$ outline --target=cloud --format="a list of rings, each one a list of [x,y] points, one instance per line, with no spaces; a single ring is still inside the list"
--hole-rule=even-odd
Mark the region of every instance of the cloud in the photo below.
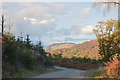
[[[65,41],[78,41],[85,40],[89,40],[91,39],[80,38],[68,37],[67,38],[66,36]]]
[[[59,35],[61,34],[55,36],[49,37],[51,36],[45,36],[43,40],[45,40],[44,43],[44,44],[49,45],[53,44],[54,43],[64,43],[69,42],[76,43],[80,43],[86,41],[87,41],[95,39],[93,35],[89,36],[91,35],[87,35],[81,34],[83,35],[71,35],[73,34],[65,35]]]
[[[19,36],[22,31],[22,37],[26,38],[26,35],[29,34],[31,38],[35,43],[37,40],[41,40],[44,44],[48,45],[52,44],[56,42],[62,42],[60,43],[67,42],[75,42],[80,43],[78,42],[83,41],[90,37],[91,33],[92,26],[90,25],[82,26],[77,24],[73,22],[74,23],[69,22],[71,20],[68,20],[69,23],[69,26],[63,28],[64,25],[63,22],[66,23],[64,18],[64,15],[68,15],[73,14],[66,11],[68,11],[67,8],[69,9],[69,7],[66,8],[65,4],[57,3],[4,3],[5,5],[3,7],[4,11],[8,17],[11,17],[13,22],[15,31],[14,32],[16,36]],[[90,13],[91,9],[92,8],[86,8],[78,15],[88,15]],[[58,22],[59,20],[60,22],[60,23]],[[76,25],[73,25],[74,24]]]
[[[8,16],[10,16],[15,19],[15,21],[23,20],[24,18],[25,17],[30,19],[31,18],[42,20],[45,20],[43,21],[40,23],[45,23],[46,21],[46,20],[51,19],[53,20],[54,17],[54,19],[57,18],[58,15],[63,15],[67,13],[67,10],[63,4],[53,3],[38,3],[36,2],[32,3],[26,2],[28,3],[21,3],[23,2],[18,3],[14,3],[10,2],[12,3],[3,3],[3,9],[4,13]]]
[[[91,25],[86,25],[85,27],[81,27],[80,29],[80,33],[85,34],[93,34],[93,31],[92,30],[96,27],[94,27]]]
[[[57,30],[56,30],[53,32],[51,33],[53,34],[52,37],[57,36],[62,36],[60,35],[67,36],[73,36],[71,37],[82,35],[89,35],[94,34],[92,30],[94,30],[92,29],[96,28],[91,25],[86,25],[83,27],[82,27],[79,25],[72,25],[71,27],[67,28],[61,28]]]
[[[2,4],[4,4],[3,6],[3,10],[6,16],[6,18],[11,17],[13,22],[15,31],[14,34],[16,34],[16,36],[20,35],[21,31],[23,33],[23,37],[26,37],[27,34],[31,34],[30,35],[32,39],[38,39],[35,37],[38,37],[42,39],[42,37],[43,37],[56,28],[56,24],[57,16],[61,16],[65,14],[67,14],[67,10],[63,4],[57,3],[39,3],[35,2],[31,3],[27,2],[26,3],[20,2],[19,3],[15,2],[11,3],[13,2],[7,3],[8,2]]]
[[[54,23],[55,21],[55,19],[54,18],[48,19],[38,20],[40,19],[30,18],[24,17],[24,20],[28,20],[29,21],[33,24],[43,24]]]
[[[77,10],[76,13],[78,16],[85,16],[91,13],[92,9],[90,7],[86,7],[88,8],[84,8],[83,10]]]
[[[92,29],[95,28],[90,25],[86,25],[85,27],[82,27],[78,25],[74,25],[68,28],[60,28],[60,29],[49,32],[48,35],[45,36],[43,40],[45,40],[46,43],[49,43],[49,45],[53,43],[57,43],[70,42],[78,43],[90,40],[94,39],[95,37],[95,36],[91,34],[93,34]]]

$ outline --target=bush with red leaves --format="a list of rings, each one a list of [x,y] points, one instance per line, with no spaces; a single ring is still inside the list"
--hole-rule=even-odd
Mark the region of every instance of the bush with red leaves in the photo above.
[[[116,59],[110,62],[105,63],[106,65],[107,66],[103,69],[105,69],[105,73],[103,75],[104,77],[109,78],[119,78],[120,80],[120,60]]]

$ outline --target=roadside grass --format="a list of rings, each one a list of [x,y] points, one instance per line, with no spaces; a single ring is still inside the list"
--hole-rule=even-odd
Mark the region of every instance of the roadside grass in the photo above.
[[[102,76],[101,75],[104,70],[104,68],[102,67],[97,68],[99,69],[92,69],[87,71],[85,75],[86,76],[90,77],[91,78],[102,78]]]
[[[10,77],[12,78],[30,78],[37,75],[49,72],[56,71],[54,70],[56,69],[47,67],[39,66],[35,66],[37,67],[33,67],[35,68],[31,70],[23,68],[19,70],[12,74],[14,75]]]

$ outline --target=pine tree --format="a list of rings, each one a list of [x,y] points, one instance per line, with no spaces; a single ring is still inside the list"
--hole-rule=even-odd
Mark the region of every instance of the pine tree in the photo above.
[[[20,41],[20,37],[18,35],[17,41],[19,42]]]
[[[27,47],[31,48],[30,47],[30,41],[31,43],[29,35],[27,35],[26,42]]]

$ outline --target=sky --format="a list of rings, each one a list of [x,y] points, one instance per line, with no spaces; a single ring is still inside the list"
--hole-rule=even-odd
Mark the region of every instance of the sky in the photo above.
[[[4,2],[2,5],[2,11],[5,16],[6,26],[6,31],[8,30],[8,26],[12,26],[10,30],[15,36],[20,36],[21,34],[25,39],[27,34],[30,35],[30,36],[32,43],[36,43],[39,41],[41,41],[44,47],[52,44],[55,43],[64,43],[68,42],[73,43],[81,43],[87,41],[97,39],[92,31],[92,29],[94,29],[97,24],[98,21],[103,20],[107,20],[111,18],[113,19],[117,19],[118,17],[118,12],[117,8],[112,8],[109,12],[104,10],[105,6],[106,5],[101,6],[104,8],[99,8],[96,6],[95,6],[93,2],[44,2]]]

